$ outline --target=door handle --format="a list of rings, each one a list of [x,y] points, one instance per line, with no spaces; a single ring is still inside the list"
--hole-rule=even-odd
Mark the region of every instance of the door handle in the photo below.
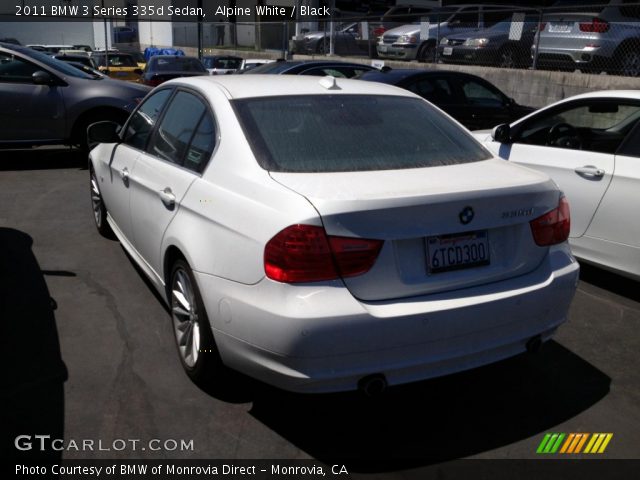
[[[583,176],[595,178],[599,178],[604,177],[605,171],[594,166],[588,165],[587,166],[579,167],[575,168],[575,172],[580,175]]]
[[[173,209],[175,205],[176,198],[172,191],[168,186],[165,189],[158,192],[158,194],[165,207],[169,209]]]
[[[122,180],[124,184],[128,186],[129,180],[129,172],[127,167],[125,167],[121,170],[120,171],[120,175]]]

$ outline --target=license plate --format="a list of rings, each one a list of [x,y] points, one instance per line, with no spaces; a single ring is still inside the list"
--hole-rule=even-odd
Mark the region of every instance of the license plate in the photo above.
[[[554,22],[549,24],[549,32],[559,33],[563,33],[570,32],[571,30],[572,23],[570,22]]]
[[[382,52],[386,52],[388,51],[388,47],[383,45],[379,46],[379,51]]]
[[[452,55],[453,51],[452,47],[444,47],[443,50],[443,55],[449,56]]]
[[[129,73],[127,72],[115,72],[115,75],[119,77],[125,77],[129,75]]]
[[[426,242],[427,246],[427,269],[429,273],[437,273],[481,266],[490,264],[488,234],[486,230],[479,231],[428,237]]]

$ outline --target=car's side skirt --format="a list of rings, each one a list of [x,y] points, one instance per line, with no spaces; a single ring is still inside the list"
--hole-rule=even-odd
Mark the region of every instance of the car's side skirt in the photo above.
[[[166,301],[165,281],[157,274],[144,259],[127,239],[121,231],[109,213],[107,213],[107,220],[114,233],[124,248],[149,279],[163,299]]]

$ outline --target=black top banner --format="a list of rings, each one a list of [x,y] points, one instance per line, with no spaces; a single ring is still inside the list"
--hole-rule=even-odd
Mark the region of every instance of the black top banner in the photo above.
[[[306,0],[291,0],[283,5],[275,5],[268,0],[258,0],[254,2],[241,2],[226,0],[64,0],[57,1],[28,0],[0,0],[0,22],[15,21],[95,21],[111,20],[116,21],[191,22],[268,22],[329,20],[332,16],[332,8],[319,1],[316,6],[310,6]]]

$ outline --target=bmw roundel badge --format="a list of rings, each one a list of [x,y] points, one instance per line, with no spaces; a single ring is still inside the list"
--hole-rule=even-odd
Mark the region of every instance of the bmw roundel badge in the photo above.
[[[464,225],[468,224],[469,223],[473,220],[474,216],[474,211],[471,206],[467,206],[460,212],[459,217],[460,222]]]

